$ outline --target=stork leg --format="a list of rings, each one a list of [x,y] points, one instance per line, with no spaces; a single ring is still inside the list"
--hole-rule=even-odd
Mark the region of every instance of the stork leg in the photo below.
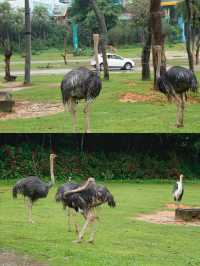
[[[84,111],[85,117],[85,132],[87,133],[91,133],[90,126],[90,115],[91,109],[90,111],[91,107],[90,109],[90,104],[91,103],[87,102],[85,107],[84,108],[83,113]]]
[[[70,98],[67,102],[66,104],[67,106],[68,111],[71,113],[72,119],[73,128],[73,132],[76,133],[76,125],[77,121],[76,116],[76,103],[74,99],[72,98]]]
[[[28,219],[29,223],[34,223],[32,219],[32,205],[33,205],[32,201],[28,198],[27,204],[28,208]]]
[[[184,97],[181,93],[180,97],[176,96],[175,98],[177,106],[177,120],[176,125],[179,129],[179,127],[183,127],[184,126],[183,123],[184,116],[183,116],[185,104],[184,101]]]

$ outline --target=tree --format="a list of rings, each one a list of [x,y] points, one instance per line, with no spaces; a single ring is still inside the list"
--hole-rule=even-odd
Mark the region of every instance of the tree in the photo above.
[[[150,13],[151,18],[152,34],[153,61],[154,71],[154,88],[156,88],[156,86],[157,80],[160,75],[166,71],[165,59],[164,52],[164,41],[165,37],[162,30],[162,19],[161,4],[161,0],[151,0]]]
[[[192,0],[194,1],[189,0],[185,0],[185,1],[179,3],[178,6],[178,14],[184,18],[185,24],[186,45],[186,50],[187,48],[189,66],[191,70],[194,70],[194,62],[196,62],[196,64],[199,64],[200,41],[200,4],[199,0]]]
[[[142,35],[143,48],[141,57],[142,69],[142,80],[149,80],[150,78],[150,55],[151,51],[152,35],[151,31],[150,10],[150,4],[149,0],[139,1],[141,0],[133,0],[127,7],[127,11],[132,14],[132,18],[133,26],[141,29]]]
[[[72,7],[69,12],[71,18],[77,22],[77,23],[86,25],[90,32],[90,42],[92,39],[92,33],[100,33],[100,44],[102,52],[103,57],[104,71],[104,78],[109,80],[109,74],[107,60],[106,52],[107,40],[107,30],[115,25],[117,21],[120,10],[119,6],[114,5],[112,0],[88,0],[86,1],[82,0],[78,0],[73,3]]]
[[[13,48],[12,47],[14,42],[17,41],[18,37],[21,34],[22,28],[21,26],[23,22],[23,17],[21,11],[16,11],[12,10],[10,5],[8,2],[4,2],[0,4],[0,45],[3,49],[4,51],[5,63],[5,77],[4,77],[6,81],[11,81],[15,79],[16,77],[11,75],[10,70],[10,63],[13,52]]]
[[[30,84],[31,82],[31,72],[30,74],[31,68],[31,20],[30,13],[29,0],[25,0],[25,53],[26,51],[25,60],[25,71],[24,80],[24,84]]]

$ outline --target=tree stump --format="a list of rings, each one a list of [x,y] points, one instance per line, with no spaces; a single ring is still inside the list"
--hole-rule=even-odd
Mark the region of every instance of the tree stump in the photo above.
[[[15,103],[16,102],[12,100],[12,95],[10,93],[6,92],[0,92],[0,112],[12,112],[13,107]]]
[[[175,219],[180,219],[186,221],[199,220],[200,222],[200,208],[193,208],[181,209],[179,208],[175,210]]]

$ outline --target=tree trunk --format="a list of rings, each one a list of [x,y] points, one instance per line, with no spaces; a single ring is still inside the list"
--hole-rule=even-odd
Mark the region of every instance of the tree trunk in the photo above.
[[[150,62],[151,47],[152,41],[152,35],[150,22],[149,20],[149,24],[147,32],[144,37],[145,41],[142,53],[141,62],[142,60],[142,80],[150,80]]]
[[[102,54],[103,58],[104,72],[104,79],[109,80],[109,72],[107,58],[106,48],[107,46],[107,29],[105,21],[105,19],[104,15],[99,8],[96,2],[96,0],[90,0],[91,2],[91,4],[97,18],[99,24],[101,40]]]
[[[4,54],[5,58],[5,75],[4,79],[7,81],[11,81],[10,66],[10,62],[12,54],[12,52],[10,48],[5,48]]]
[[[165,58],[164,53],[164,41],[165,37],[162,32],[162,22],[161,18],[162,14],[160,6],[161,6],[161,0],[151,0],[150,13],[151,17],[152,33],[152,53],[153,57],[154,75],[154,89],[156,89],[156,86],[157,80],[161,73],[161,68],[163,72],[165,68],[163,63]]]
[[[30,73],[31,69],[31,22],[30,13],[29,0],[25,0],[25,54],[26,52],[25,61],[25,69],[24,84],[30,84],[31,82],[31,77]]]
[[[196,53],[196,65],[199,65],[199,61],[200,49],[200,42],[197,46]]]
[[[192,1],[190,0],[185,0],[186,4],[187,16],[187,20],[185,24],[185,28],[186,42],[186,50],[187,50],[189,66],[190,70],[194,72],[194,59],[191,47],[192,37],[192,28],[191,30],[192,22]]]
[[[64,64],[67,65],[67,32],[65,32],[64,35],[64,54],[62,55],[64,60]]]

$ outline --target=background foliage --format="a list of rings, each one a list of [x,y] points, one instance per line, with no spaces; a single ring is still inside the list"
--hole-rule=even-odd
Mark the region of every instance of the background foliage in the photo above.
[[[126,180],[136,179],[140,180],[147,179],[174,179],[178,174],[183,173],[188,178],[199,178],[200,174],[200,168],[199,164],[200,158],[200,135],[167,135],[152,134],[147,135],[143,134],[125,135],[96,135],[89,137],[85,135],[79,135],[75,136],[71,135],[29,135],[25,134],[23,135],[17,135],[15,139],[10,135],[0,137],[1,144],[0,149],[0,179],[15,179],[21,178],[25,175],[38,175],[43,178],[48,178],[49,174],[49,155],[51,151],[55,152],[58,156],[56,160],[55,171],[57,179],[64,180],[70,176],[76,179],[83,179],[91,176],[101,180],[128,179]]]

